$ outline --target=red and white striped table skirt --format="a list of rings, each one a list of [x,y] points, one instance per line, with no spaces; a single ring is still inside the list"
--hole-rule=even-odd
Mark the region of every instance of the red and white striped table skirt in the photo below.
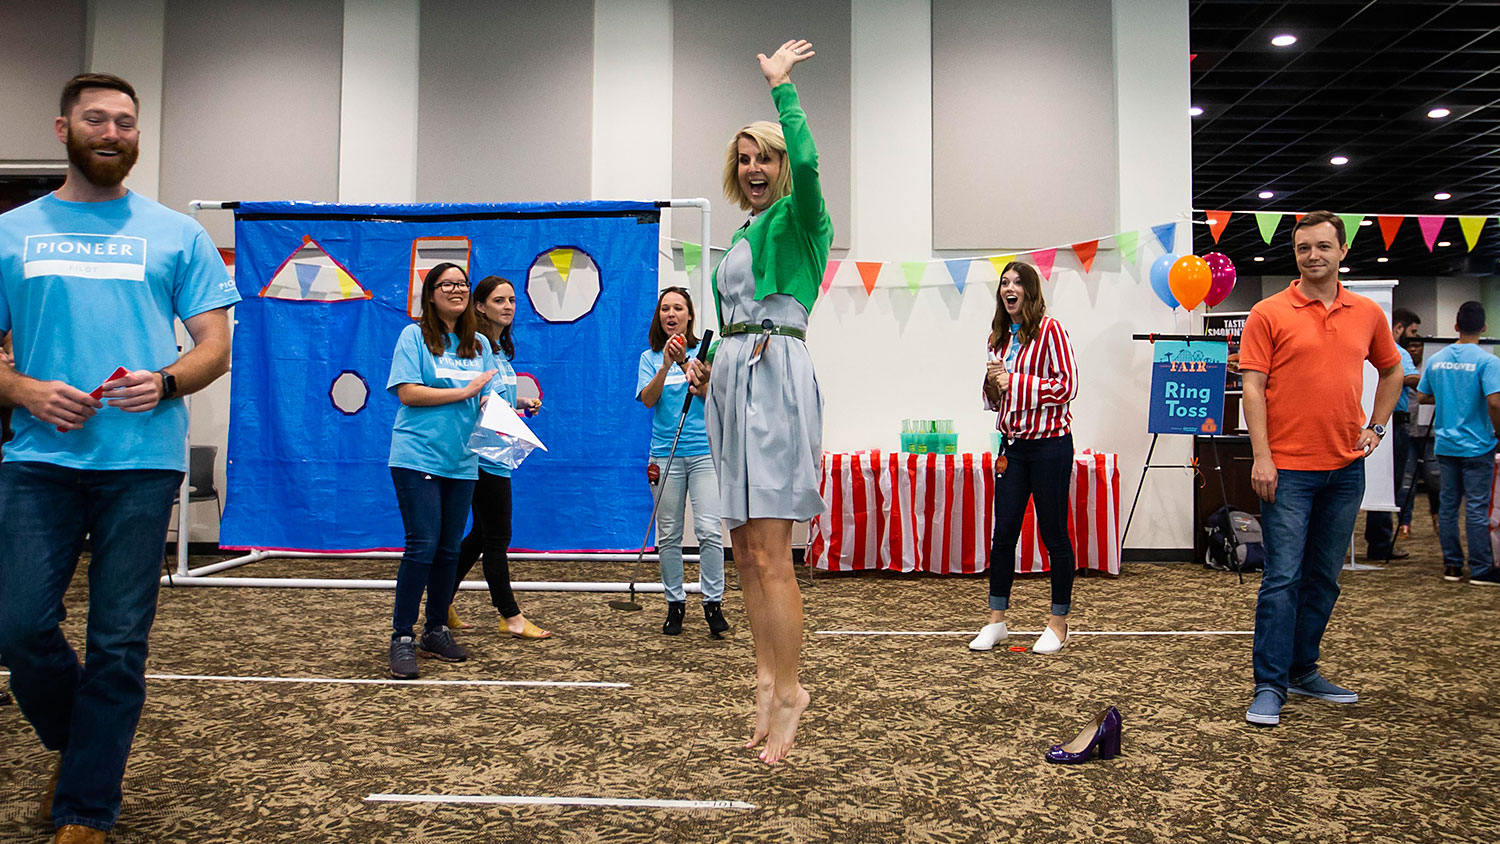
[[[970,573],[986,571],[994,522],[993,501],[995,483],[993,454],[926,455],[864,451],[852,453],[824,453],[821,491],[829,509],[811,521],[807,563],[825,571],[883,570]],[[1118,575],[1120,562],[1119,523],[1120,492],[1117,454],[1084,452],[1075,455],[1068,524],[1078,566]],[[1048,572],[1048,555],[1038,533],[1033,506],[1029,503],[1015,562],[1017,572]]]

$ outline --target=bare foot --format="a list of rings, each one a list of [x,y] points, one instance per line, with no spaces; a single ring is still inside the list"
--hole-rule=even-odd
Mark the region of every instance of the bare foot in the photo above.
[[[765,763],[773,765],[784,759],[794,745],[795,735],[800,716],[810,704],[810,695],[799,683],[794,698],[790,701],[774,700],[771,715],[771,729],[766,741],[766,747],[759,756]]]
[[[774,682],[770,680],[757,682],[756,703],[756,716],[752,738],[743,746],[747,749],[752,749],[762,743],[770,732],[770,714],[772,707]]]

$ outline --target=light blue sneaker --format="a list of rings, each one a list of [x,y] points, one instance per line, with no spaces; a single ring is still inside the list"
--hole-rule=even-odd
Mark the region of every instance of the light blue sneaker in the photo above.
[[[1275,726],[1279,724],[1280,718],[1280,713],[1283,703],[1282,698],[1274,691],[1270,689],[1264,689],[1256,694],[1246,714],[1246,719],[1248,723],[1259,726]]]
[[[1320,673],[1314,672],[1306,677],[1293,681],[1287,691],[1292,693],[1338,703],[1352,703],[1357,702],[1359,696],[1356,692],[1336,685],[1322,677]]]

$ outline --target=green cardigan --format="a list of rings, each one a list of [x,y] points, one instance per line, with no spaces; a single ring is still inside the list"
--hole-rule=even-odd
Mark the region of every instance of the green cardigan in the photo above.
[[[833,226],[825,205],[819,180],[817,152],[794,86],[789,82],[772,89],[787,147],[787,164],[791,167],[792,193],[775,202],[731,238],[730,249],[742,238],[750,241],[755,288],[754,299],[758,301],[777,293],[792,295],[810,312],[818,295],[833,236]],[[716,306],[721,314],[716,266],[713,287]]]

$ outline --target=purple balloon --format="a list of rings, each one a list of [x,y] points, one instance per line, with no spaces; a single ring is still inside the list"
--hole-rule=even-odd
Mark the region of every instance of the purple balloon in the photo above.
[[[1214,252],[1203,256],[1211,271],[1212,277],[1210,289],[1204,300],[1210,306],[1217,306],[1229,295],[1233,288],[1237,277],[1237,272],[1231,260],[1225,254]]]

